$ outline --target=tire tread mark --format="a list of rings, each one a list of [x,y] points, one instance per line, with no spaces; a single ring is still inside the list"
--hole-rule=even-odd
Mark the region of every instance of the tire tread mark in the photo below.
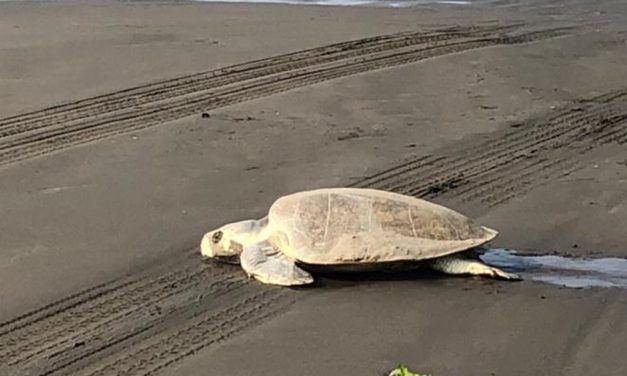
[[[386,190],[399,190],[406,186],[411,186],[417,176],[409,174],[410,170],[422,177],[428,174],[437,175],[442,173],[442,168],[447,167],[451,170],[457,170],[461,165],[483,161],[486,157],[502,155],[507,152],[513,154],[512,147],[516,146],[515,152],[527,154],[525,150],[532,138],[540,140],[549,137],[553,137],[563,131],[568,124],[561,126],[555,126],[554,122],[568,122],[580,118],[583,110],[579,105],[560,110],[545,119],[535,119],[527,123],[523,128],[521,124],[517,124],[517,129],[504,134],[495,139],[491,137],[486,141],[481,141],[476,144],[470,143],[466,145],[455,145],[454,154],[446,150],[437,156],[432,156],[430,162],[424,164],[429,167],[429,171],[423,171],[421,165],[405,169],[403,165],[391,169],[403,167],[404,171],[394,180],[396,176],[386,177],[373,182],[369,178],[355,182],[351,185],[357,187],[363,187],[370,184]],[[599,106],[594,113],[602,112],[606,107]],[[439,178],[443,183],[446,179]]]
[[[270,287],[248,297],[209,316],[202,316],[196,321],[163,336],[150,344],[123,355],[99,368],[83,375],[96,376],[114,375],[118,376],[129,375],[150,375],[209,345],[223,341],[263,318],[276,314],[278,310],[284,306],[287,294],[283,289]]]
[[[41,321],[45,320],[84,303],[120,289],[124,289],[132,284],[140,282],[140,278],[136,276],[126,276],[126,277],[114,279],[85,289],[38,308],[17,316],[4,322],[0,323],[0,339],[9,334],[28,326],[36,324]],[[192,249],[184,253],[185,261],[196,254],[198,249]],[[3,342],[0,342],[0,352],[3,348]]]
[[[307,68],[264,77],[221,88],[217,91],[207,92],[203,91],[167,102],[156,102],[151,105],[119,112],[114,112],[104,117],[81,119],[77,122],[63,123],[61,127],[57,127],[50,129],[44,129],[38,132],[28,132],[18,137],[6,137],[0,145],[0,150],[10,150],[27,145],[48,142],[56,136],[79,132],[107,125],[111,123],[135,120],[143,116],[160,115],[171,110],[177,119],[200,110],[199,104],[210,109],[216,108],[205,104],[215,100],[234,95],[239,97],[248,90],[262,89],[261,96],[267,95],[292,89],[294,82],[299,87],[311,84],[382,67],[404,63],[407,56],[412,54],[449,48],[465,50],[497,44],[501,39],[495,38],[482,38],[444,44],[437,44],[427,47],[422,47],[416,50],[412,49],[381,56],[373,57],[367,60],[357,60],[315,69]],[[278,85],[287,85],[267,92],[262,91]],[[246,96],[238,100],[247,100]],[[178,110],[182,114],[175,114]],[[253,95],[251,99],[258,97]]]
[[[530,127],[525,127],[523,131],[514,131],[506,134],[499,140],[484,141],[468,150],[458,153],[459,157],[450,157],[447,161],[446,166],[436,166],[439,176],[435,177],[435,182],[430,182],[421,187],[423,189],[455,179],[462,178],[466,179],[472,176],[468,176],[473,170],[481,172],[486,169],[482,166],[486,163],[501,160],[505,158],[517,159],[528,154],[531,147],[537,149],[568,132],[572,131],[572,123],[581,121],[582,111],[564,111],[564,116],[551,118],[550,122],[531,125]],[[418,192],[408,175],[402,184],[397,184],[390,189],[402,191],[417,194]],[[606,108],[602,107],[590,113],[586,113],[587,117],[595,116]],[[445,168],[448,175],[441,174]],[[501,164],[508,163],[505,159]],[[464,170],[462,166],[468,166]]]
[[[166,100],[237,83],[249,80],[313,66],[327,64],[343,60],[361,58],[359,57],[422,44],[428,45],[472,36],[477,37],[494,35],[495,32],[507,30],[513,27],[507,27],[491,28],[483,30],[470,30],[465,32],[419,33],[411,37],[406,36],[388,41],[384,44],[372,46],[363,46],[358,49],[341,50],[336,53],[304,58],[297,61],[279,62],[257,69],[249,70],[242,72],[231,72],[225,75],[220,75],[188,82],[170,87],[163,87],[150,92],[137,94],[97,105],[87,106],[78,111],[57,113],[41,119],[22,122],[13,122],[0,128],[0,138],[12,136],[61,123],[79,119],[84,119],[111,112],[132,109],[145,104]]]
[[[0,131],[19,122],[29,121],[36,122],[57,114],[61,117],[77,110],[93,112],[94,106],[102,104],[109,105],[128,101],[140,96],[151,98],[160,94],[171,95],[174,91],[192,84],[204,83],[208,80],[226,80],[232,82],[242,80],[241,74],[260,76],[264,74],[264,68],[276,73],[279,67],[290,69],[286,64],[306,63],[310,60],[316,58],[335,58],[339,59],[351,53],[359,53],[368,48],[378,47],[384,49],[398,42],[407,44],[428,42],[440,38],[453,38],[460,36],[492,32],[513,30],[524,25],[520,23],[505,25],[456,27],[443,28],[426,31],[417,31],[403,32],[334,44],[239,64],[228,67],[156,82],[90,98],[51,107],[38,111],[13,116],[0,120]],[[131,101],[130,105],[137,104]]]
[[[38,134],[27,136],[19,142],[15,140],[0,147],[5,150],[0,153],[0,165],[14,162],[27,158],[118,134],[140,129],[188,116],[202,109],[211,109],[286,91],[312,84],[350,75],[407,63],[467,50],[504,44],[524,43],[563,34],[563,31],[549,30],[547,31],[524,34],[513,37],[496,37],[472,39],[468,41],[447,44],[440,46],[385,55],[376,59],[354,62],[329,68],[295,73],[289,72],[286,78],[279,75],[278,82],[276,77],[263,78],[238,88],[231,89],[232,93],[222,93],[223,97],[215,98],[215,94],[210,93],[193,99],[180,101],[156,108],[147,108],[112,119],[104,119],[95,123],[79,124],[73,129],[49,130]]]
[[[34,362],[28,365],[28,369],[37,370],[39,376],[47,376],[61,373],[66,374],[65,370],[72,372],[72,368],[79,368],[95,356],[117,346],[125,344],[146,333],[155,332],[152,336],[158,336],[159,331],[165,330],[159,327],[161,323],[183,313],[190,308],[190,304],[196,304],[191,301],[183,304],[172,300],[169,310],[155,317],[145,314],[136,318],[130,328],[123,328],[112,334],[110,325],[94,335],[86,332],[88,340],[84,346],[76,348],[71,346],[65,349],[61,349],[49,357],[42,359],[38,362]],[[202,293],[207,297],[214,298],[240,288],[249,283],[248,281],[241,278],[211,281],[206,286],[202,286]],[[139,338],[140,344],[143,339]],[[188,296],[190,291],[186,291]]]
[[[499,205],[535,187],[527,184],[527,180],[548,181],[559,175],[581,169],[577,156],[609,142],[618,142],[627,135],[627,90],[617,90],[558,109],[544,119],[538,118],[516,125],[514,130],[496,133],[476,144],[467,141],[443,148],[438,152],[400,164],[351,184],[356,187],[383,189],[418,197],[447,199],[465,202],[477,201],[488,207]]]
[[[489,171],[479,164],[463,169],[459,172],[457,176],[462,176],[457,180],[465,181],[464,185],[467,189],[471,189],[467,185],[469,180],[486,173],[494,172],[502,168],[511,170],[512,164],[522,160],[543,154],[549,153],[553,149],[561,149],[568,141],[557,146],[551,144],[556,142],[556,139],[560,137],[566,137],[570,134],[574,133],[569,141],[573,141],[581,136],[577,131],[582,129],[591,118],[595,118],[600,115],[593,113],[590,116],[579,118],[576,123],[572,121],[564,122],[565,126],[555,126],[550,129],[557,131],[549,134],[544,134],[536,135],[531,143],[524,143],[515,145],[506,145],[510,147],[506,154],[491,154],[489,158],[482,158],[476,162],[488,163],[491,167]],[[410,194],[426,194],[428,197],[429,189],[429,183],[422,186],[417,186],[407,191]],[[446,182],[455,178],[449,175],[444,178]],[[456,195],[460,195],[463,191],[456,191]]]
[[[533,159],[531,166],[519,163],[522,166],[508,165],[504,165],[497,169],[492,169],[486,172],[484,179],[478,179],[463,189],[456,193],[456,197],[465,202],[481,199],[484,203],[494,199],[487,198],[495,195],[501,190],[507,192],[512,191],[511,185],[524,186],[524,175],[522,175],[526,170],[535,165],[544,165],[546,178],[550,178],[559,173],[559,170],[549,169],[549,166],[556,166],[576,159],[576,155],[586,151],[585,147],[579,146],[570,142],[576,140],[567,140],[568,148],[567,152],[563,152],[564,146],[559,147],[560,155],[552,155],[551,150],[547,155],[542,158],[537,157]],[[594,136],[599,129],[586,131],[577,135],[578,139],[588,139],[593,142],[601,144],[607,140],[612,138],[614,134],[619,133],[624,129],[619,126],[625,122],[625,116],[616,116],[608,119],[604,126],[609,128],[598,137]],[[508,180],[503,180],[504,177],[508,177]],[[571,164],[571,168],[576,166]]]
[[[169,273],[155,279],[141,279],[132,283],[126,284],[105,294],[85,300],[73,307],[62,311],[63,314],[49,315],[44,322],[32,323],[19,329],[15,329],[3,337],[3,346],[0,353],[0,360],[9,362],[12,357],[31,347],[31,341],[40,339],[34,335],[40,333],[47,333],[51,330],[56,331],[62,331],[67,330],[67,326],[76,326],[76,320],[81,320],[85,316],[91,319],[105,315],[125,303],[128,295],[132,298],[137,294],[142,294],[154,287],[166,286],[176,280],[180,271]]]
[[[480,197],[481,202],[486,204],[489,208],[505,203],[516,197],[528,192],[535,187],[529,184],[521,184],[523,179],[530,179],[534,177],[532,173],[528,173],[510,180],[509,184],[505,184],[498,190],[496,190],[490,195]],[[593,149],[593,147],[577,148],[577,153],[573,152],[544,164],[541,176],[545,181],[561,176],[573,173],[585,167],[577,157],[576,153],[583,154]],[[593,141],[597,141],[599,146],[611,141],[612,135],[619,132],[627,133],[624,127],[617,127],[615,131],[608,132],[603,134],[597,138],[593,138]],[[615,125],[624,125],[627,123],[623,121]]]
[[[71,342],[80,342],[80,338],[86,335],[93,336],[96,330],[107,330],[107,325],[114,321],[121,321],[140,310],[149,305],[154,305],[177,294],[181,294],[199,284],[208,277],[206,268],[188,274],[184,273],[181,277],[170,283],[155,286],[151,284],[150,289],[144,293],[134,290],[138,293],[108,309],[104,309],[104,303],[97,307],[101,312],[89,311],[90,315],[80,320],[73,321],[66,327],[60,327],[53,330],[45,330],[44,335],[39,336],[30,342],[23,343],[6,356],[10,360],[6,363],[11,366],[22,363],[42,354],[56,351]],[[214,283],[222,283],[235,279],[231,273],[220,273],[211,275]]]
[[[37,309],[15,317],[0,324],[0,338],[8,334],[24,327],[30,325],[64,311],[72,308],[86,300],[93,299],[118,289],[123,288],[129,284],[134,283],[134,281],[127,281],[123,283],[118,283],[118,281],[111,281],[94,286],[63,298],[54,302],[41,307]],[[3,348],[2,343],[0,343],[0,352]]]

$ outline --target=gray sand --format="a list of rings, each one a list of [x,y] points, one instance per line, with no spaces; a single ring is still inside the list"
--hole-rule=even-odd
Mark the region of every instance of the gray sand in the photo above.
[[[244,282],[239,269],[202,266],[197,258],[182,260],[205,232],[228,221],[262,216],[275,197],[297,190],[352,183],[405,161],[429,154],[448,158],[411,171],[404,182],[418,194],[470,215],[501,232],[493,246],[574,255],[627,257],[624,230],[627,226],[627,174],[624,123],[611,116],[625,114],[627,99],[623,96],[607,104],[585,104],[574,120],[562,119],[556,127],[584,127],[579,139],[568,132],[552,141],[540,125],[584,99],[626,88],[625,7],[620,1],[551,3],[542,2],[492,7],[428,7],[409,10],[209,4],[82,3],[0,4],[0,118],[151,82],[331,43],[395,32],[491,20],[528,22],[527,29],[603,22],[567,36],[518,45],[483,48],[337,79],[213,110],[209,119],[196,115],[0,167],[0,321],[5,321],[91,286],[125,276],[138,277],[157,292],[118,286],[69,309],[72,299],[41,312],[42,321],[17,321],[2,328],[0,359],[14,370],[51,366],[56,375],[104,369],[102,374],[160,372],[173,375],[377,374],[401,362],[433,375],[535,375],[624,374],[627,370],[621,351],[627,346],[626,292],[616,289],[565,289],[530,281],[513,284],[473,279],[410,275],[397,280],[321,279],[321,286],[307,290],[281,290]],[[193,268],[205,268],[200,282],[178,281],[181,291],[159,276]],[[450,178],[446,168],[466,174],[448,186],[438,185],[439,177]],[[512,130],[519,141],[500,144]],[[116,340],[135,329],[139,333],[128,340]],[[399,179],[374,184],[400,186]],[[610,117],[600,107],[610,106]],[[56,351],[63,355],[45,358]]]

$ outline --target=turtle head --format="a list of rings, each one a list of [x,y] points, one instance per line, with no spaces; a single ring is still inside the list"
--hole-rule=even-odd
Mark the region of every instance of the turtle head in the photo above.
[[[258,242],[259,228],[259,221],[255,220],[248,220],[239,222],[228,224],[207,233],[202,237],[200,248],[201,255],[206,258],[212,258],[229,263],[239,263],[239,256],[245,247],[253,243]]]

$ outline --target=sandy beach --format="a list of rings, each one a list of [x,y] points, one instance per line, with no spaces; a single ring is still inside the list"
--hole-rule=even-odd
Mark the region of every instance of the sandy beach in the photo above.
[[[627,347],[627,291],[619,288],[570,288],[528,280],[516,283],[420,273],[391,276],[321,276],[314,287],[294,289],[270,287],[247,279],[238,266],[202,263],[196,248],[203,233],[230,221],[262,217],[276,197],[300,190],[333,186],[369,187],[405,193],[452,207],[501,233],[490,245],[535,255],[627,258],[627,5],[618,0],[576,1],[485,2],[469,6],[429,5],[407,9],[177,2],[2,2],[0,10],[0,375],[381,375],[400,362],[430,375],[627,375],[624,352]]]

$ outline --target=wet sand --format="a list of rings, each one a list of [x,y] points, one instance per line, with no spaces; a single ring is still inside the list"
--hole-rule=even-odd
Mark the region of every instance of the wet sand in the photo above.
[[[5,150],[24,152],[19,146],[3,150],[0,169],[0,323],[0,373],[137,375],[155,372],[166,374],[378,374],[401,362],[432,375],[533,375],[624,374],[627,366],[621,356],[627,340],[627,293],[620,289],[569,289],[531,281],[510,283],[422,274],[389,278],[324,278],[312,289],[275,289],[245,280],[238,269],[202,264],[192,251],[205,231],[229,221],[262,216],[276,196],[302,189],[351,184],[400,191],[446,204],[501,232],[491,246],[566,256],[627,257],[627,218],[626,85],[625,5],[607,0],[592,6],[584,2],[506,4],[488,8],[435,6],[409,10],[220,4],[68,3],[0,4],[0,129],[8,133],[8,117],[148,83],[343,41],[393,33],[465,25],[525,23],[519,32],[587,24],[562,36],[518,44],[480,47],[362,72],[351,62],[356,73],[212,109],[209,118],[201,117],[203,103],[189,116],[159,115],[150,128],[122,130],[121,134],[50,152],[64,140],[25,145],[44,154],[12,163]],[[58,116],[46,111],[17,119],[26,133],[2,135],[4,145],[77,124],[89,115],[115,125],[118,118],[67,111]],[[169,105],[144,95],[131,114]],[[115,111],[112,100],[97,108]]]

